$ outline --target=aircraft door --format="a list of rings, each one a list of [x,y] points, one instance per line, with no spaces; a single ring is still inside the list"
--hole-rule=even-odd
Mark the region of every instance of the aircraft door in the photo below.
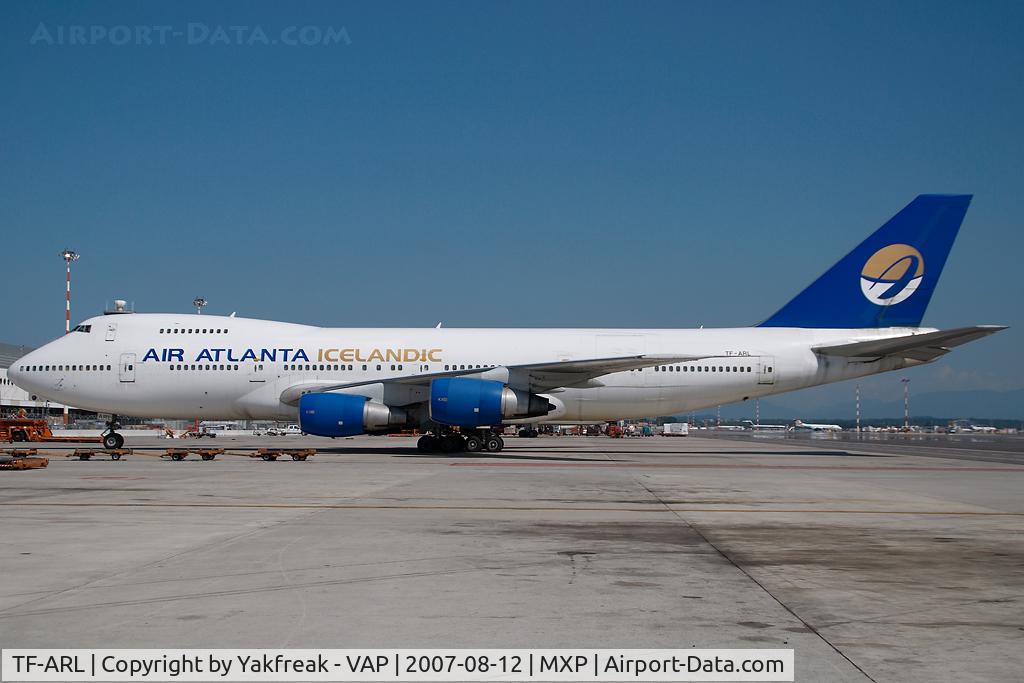
[[[124,353],[120,355],[119,372],[119,380],[123,383],[130,383],[135,381],[135,372],[136,354],[132,353]]]
[[[108,322],[106,328],[105,341],[114,341],[116,337],[117,327],[117,322]]]
[[[254,362],[249,365],[248,377],[250,382],[255,383],[262,383],[266,381],[264,363],[260,362]]]
[[[775,383],[775,361],[774,357],[763,356],[759,358],[758,379],[758,384],[766,384],[770,385]]]

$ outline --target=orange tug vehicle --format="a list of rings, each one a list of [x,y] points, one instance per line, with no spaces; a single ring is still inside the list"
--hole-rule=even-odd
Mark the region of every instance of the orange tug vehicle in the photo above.
[[[0,441],[13,442],[65,442],[88,443],[103,443],[103,438],[99,436],[92,437],[78,436],[69,437],[53,435],[48,422],[40,419],[13,418],[15,419],[0,419]]]

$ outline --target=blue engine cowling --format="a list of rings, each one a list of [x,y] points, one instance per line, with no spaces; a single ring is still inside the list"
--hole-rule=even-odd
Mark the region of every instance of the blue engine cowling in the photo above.
[[[404,411],[373,401],[364,396],[335,393],[309,393],[301,396],[299,402],[299,425],[303,432],[319,436],[334,437],[351,436],[374,431],[386,431],[390,427],[403,424],[407,421]]]
[[[477,427],[497,425],[508,419],[530,417],[546,415],[553,407],[547,400],[539,396],[507,387],[502,382],[461,377],[436,378],[431,382],[430,403],[430,418],[442,424],[464,427]]]

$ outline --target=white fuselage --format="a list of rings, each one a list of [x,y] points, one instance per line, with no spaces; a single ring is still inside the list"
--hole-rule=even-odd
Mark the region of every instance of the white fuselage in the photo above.
[[[720,329],[370,329],[324,328],[278,322],[207,315],[126,314],[96,317],[82,323],[89,331],[73,332],[23,357],[11,369],[11,378],[32,395],[93,411],[131,416],[219,419],[297,419],[295,403],[282,402],[282,394],[298,385],[331,385],[472,368],[481,370],[475,377],[508,381],[506,366],[639,355],[702,357],[693,361],[610,374],[577,388],[567,387],[543,393],[558,409],[546,418],[562,421],[600,421],[674,414],[907,367],[908,360],[892,358],[863,361],[817,355],[811,347],[905,335],[920,329],[895,328],[875,329],[732,328]],[[421,390],[373,383],[346,391],[401,406],[425,399]]]

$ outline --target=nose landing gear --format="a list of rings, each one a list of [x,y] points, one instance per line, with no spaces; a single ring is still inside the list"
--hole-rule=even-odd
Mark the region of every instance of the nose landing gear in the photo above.
[[[107,429],[102,432],[101,436],[103,440],[103,446],[107,449],[119,449],[123,447],[124,443],[124,437],[115,431],[121,428],[116,415],[112,415],[110,420],[106,424]]]

